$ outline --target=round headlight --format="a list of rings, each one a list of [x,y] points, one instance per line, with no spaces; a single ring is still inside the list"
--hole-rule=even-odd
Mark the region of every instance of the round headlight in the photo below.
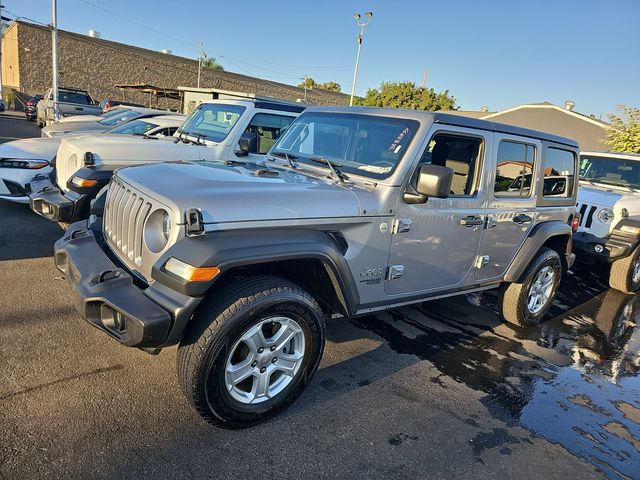
[[[612,222],[614,218],[614,213],[612,209],[608,208],[603,208],[598,211],[597,216],[598,220],[603,223],[607,224]]]
[[[165,209],[158,209],[151,213],[147,219],[144,229],[144,242],[150,252],[157,253],[163,250],[166,246],[170,237],[172,225],[170,215]]]

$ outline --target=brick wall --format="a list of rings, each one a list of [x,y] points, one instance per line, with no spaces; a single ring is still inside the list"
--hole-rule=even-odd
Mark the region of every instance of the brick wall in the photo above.
[[[142,83],[168,88],[196,85],[198,61],[69,32],[59,31],[59,86],[87,89],[96,100],[107,98],[122,99],[122,92],[113,86],[117,84],[135,84]],[[43,93],[51,84],[51,33],[47,28],[19,21],[17,49],[19,47],[20,90],[30,94]],[[216,88],[234,91],[252,93],[293,101],[304,96],[304,89],[233,73],[202,69],[200,87],[205,88]],[[341,105],[348,104],[349,98],[346,94],[316,90],[307,90],[307,104]],[[147,95],[126,91],[125,100],[134,102],[148,104],[149,99]],[[159,99],[159,107],[178,107],[178,101]]]

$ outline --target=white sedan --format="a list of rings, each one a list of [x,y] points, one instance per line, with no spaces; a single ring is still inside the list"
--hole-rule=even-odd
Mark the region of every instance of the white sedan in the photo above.
[[[29,203],[28,184],[37,179],[49,176],[53,168],[51,164],[55,157],[62,138],[51,137],[53,138],[35,138],[12,141],[0,145],[0,199],[6,200],[18,203]],[[126,123],[119,125],[104,133],[95,135],[131,135],[161,137],[171,137],[185,120],[185,115],[171,114],[132,120]]]

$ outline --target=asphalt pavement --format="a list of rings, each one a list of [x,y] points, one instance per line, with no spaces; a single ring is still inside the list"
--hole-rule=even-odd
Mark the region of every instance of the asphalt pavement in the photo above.
[[[84,322],[73,309],[70,290],[52,263],[52,244],[62,233],[59,227],[33,214],[27,206],[0,202],[0,479],[279,478],[378,478],[382,479],[463,478],[640,478],[640,308],[636,298],[606,289],[600,269],[577,269],[564,282],[548,320],[538,329],[519,329],[500,323],[492,292],[429,302],[352,320],[330,320],[328,327],[328,342],[322,365],[311,385],[291,409],[263,425],[240,431],[225,431],[208,425],[189,407],[178,388],[175,371],[175,348],[164,349],[158,357],[121,346]],[[26,121],[0,114],[0,136],[4,139],[38,134]]]

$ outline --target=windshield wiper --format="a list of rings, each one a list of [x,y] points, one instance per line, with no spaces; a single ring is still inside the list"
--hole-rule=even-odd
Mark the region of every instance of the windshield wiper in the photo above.
[[[621,181],[617,181],[610,179],[603,179],[601,176],[600,178],[594,179],[594,181],[599,182],[605,184],[623,187],[627,188],[632,191],[635,191],[635,189],[631,187],[631,185],[627,183],[627,182],[623,180]]]
[[[331,177],[338,182],[345,182],[348,177],[342,173],[339,169],[343,166],[322,157],[309,157],[308,159],[313,162],[327,165],[331,172]]]
[[[291,167],[291,168],[296,169],[300,167],[298,165],[293,163],[293,159],[294,160],[298,159],[298,156],[292,155],[291,155],[286,152],[275,151],[270,154],[274,156],[281,158],[285,158]]]

